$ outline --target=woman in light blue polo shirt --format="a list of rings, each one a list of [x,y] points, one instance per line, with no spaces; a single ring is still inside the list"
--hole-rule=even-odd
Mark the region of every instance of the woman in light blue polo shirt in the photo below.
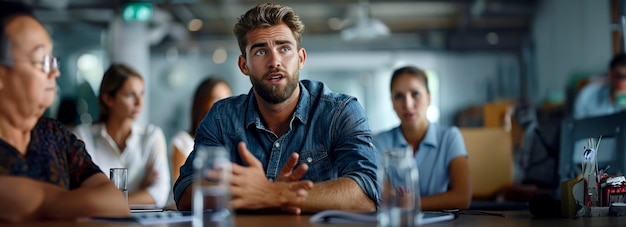
[[[430,94],[427,84],[427,78],[425,72],[415,67],[409,66],[396,69],[392,75],[390,88],[394,110],[401,121],[400,126],[376,135],[374,139],[375,146],[382,152],[398,147],[404,148],[410,146],[415,148],[414,155],[419,171],[420,193],[422,197],[422,210],[463,209],[468,209],[471,199],[471,185],[467,159],[467,153],[461,133],[456,127],[444,127],[434,123],[430,123],[426,117],[426,111],[430,103]]]

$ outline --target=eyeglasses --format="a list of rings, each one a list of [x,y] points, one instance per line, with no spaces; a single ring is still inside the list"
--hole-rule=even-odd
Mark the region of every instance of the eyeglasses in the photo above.
[[[44,73],[48,74],[53,70],[58,70],[58,62],[59,62],[58,58],[48,54],[47,53],[44,57],[43,61],[35,61],[32,63],[39,65]]]
[[[49,54],[47,54],[43,57],[43,61],[31,61],[31,63],[37,65],[44,73],[48,74],[53,70],[58,70],[59,60],[58,58]],[[10,59],[8,59],[4,60],[0,59],[0,64],[8,66],[12,66],[14,62],[20,62],[18,59],[18,61]]]

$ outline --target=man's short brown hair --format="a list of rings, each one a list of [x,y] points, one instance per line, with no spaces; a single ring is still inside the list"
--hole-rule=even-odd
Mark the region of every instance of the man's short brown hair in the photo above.
[[[301,48],[301,44],[302,34],[304,30],[304,25],[292,7],[284,6],[274,3],[264,3],[256,6],[240,16],[233,30],[238,42],[239,47],[243,56],[246,56],[245,49],[247,44],[246,35],[250,31],[263,28],[266,28],[284,23],[290,28],[296,40],[298,49]]]

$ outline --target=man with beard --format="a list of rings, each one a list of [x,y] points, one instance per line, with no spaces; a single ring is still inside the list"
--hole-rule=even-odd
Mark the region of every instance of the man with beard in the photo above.
[[[240,17],[234,29],[241,52],[238,63],[241,72],[250,78],[253,87],[248,94],[225,99],[216,103],[197,129],[195,140],[196,146],[181,169],[181,174],[173,188],[178,210],[191,210],[193,173],[192,161],[201,146],[224,146],[230,155],[232,164],[231,196],[230,207],[235,210],[285,211],[296,214],[331,209],[355,211],[375,211],[379,197],[379,187],[376,182],[376,172],[378,164],[378,153],[372,143],[371,133],[363,110],[354,97],[330,91],[323,83],[299,79],[299,70],[305,65],[306,51],[301,46],[301,38],[304,26],[292,8],[275,4],[261,4],[251,9]]]

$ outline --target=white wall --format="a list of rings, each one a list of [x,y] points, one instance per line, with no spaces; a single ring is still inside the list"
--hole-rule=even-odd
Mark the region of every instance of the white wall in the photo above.
[[[609,0],[545,0],[540,2],[533,24],[533,38],[535,46],[536,59],[537,87],[531,89],[532,98],[537,102],[544,100],[552,92],[558,92],[563,95],[565,87],[573,73],[600,74],[606,72],[612,53]]]

